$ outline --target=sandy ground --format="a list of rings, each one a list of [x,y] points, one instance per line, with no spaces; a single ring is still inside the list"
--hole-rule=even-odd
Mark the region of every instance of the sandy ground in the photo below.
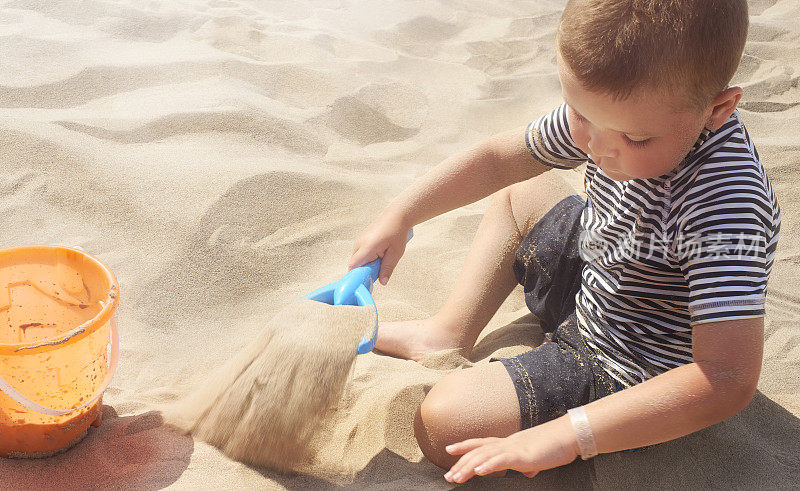
[[[68,453],[43,461],[0,461],[0,488],[87,487],[120,488],[314,488],[346,483],[365,488],[450,488],[439,469],[423,458],[411,431],[412,414],[430,386],[450,370],[488,361],[489,356],[518,354],[541,341],[541,334],[517,290],[484,332],[470,361],[444,352],[422,364],[371,354],[358,357],[336,424],[329,427],[319,453],[336,471],[336,478],[291,477],[234,462],[213,447],[163,427],[160,409],[180,398],[255,337],[270,316],[301,295],[342,275],[354,238],[398,191],[449,155],[492,134],[523,125],[561,102],[552,44],[563,1],[227,1],[14,0],[0,2],[0,246],[50,242],[82,246],[111,266],[121,282],[121,359],[117,375],[104,397],[104,423]],[[526,479],[520,475],[472,481],[466,487],[602,488],[639,487],[789,487],[800,480],[800,297],[796,283],[800,268],[798,180],[800,176],[800,1],[753,0],[750,40],[735,82],[745,88],[741,111],[779,196],[784,215],[781,243],[769,287],[765,357],[759,392],[744,412],[702,432],[640,452],[603,455]],[[421,224],[391,282],[375,291],[382,320],[432,315],[450,292],[486,205],[485,200]],[[582,177],[572,170],[564,174],[580,187]]]

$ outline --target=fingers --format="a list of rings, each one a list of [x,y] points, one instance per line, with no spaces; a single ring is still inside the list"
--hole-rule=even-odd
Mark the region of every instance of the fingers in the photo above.
[[[393,272],[400,260],[404,251],[391,246],[383,251],[374,251],[366,249],[358,249],[351,257],[347,265],[348,272],[353,269],[364,265],[381,256],[381,268],[379,274],[379,279],[382,285],[386,285]]]
[[[353,242],[353,246],[351,252],[351,256],[347,264],[348,271],[353,269],[359,266],[358,262],[360,254],[359,254],[362,250],[362,244],[360,238]]]
[[[459,460],[444,476],[447,481],[461,483],[469,479],[475,475],[475,467],[483,463],[488,457],[484,447],[479,447],[462,456]]]
[[[497,475],[509,469],[518,470],[528,477],[533,477],[538,473],[538,469],[534,471],[535,466],[530,462],[526,461],[520,453],[508,447],[506,439],[490,437],[465,440],[446,447],[447,452],[454,455],[463,454],[459,459],[444,476],[448,482],[462,483],[475,476]]]
[[[402,256],[402,251],[397,251],[394,247],[389,247],[382,257],[379,277],[381,284],[385,286],[387,283],[399,261]]]
[[[495,474],[511,469],[520,471],[527,477],[531,478],[538,474],[539,470],[530,470],[532,466],[522,460],[520,456],[512,451],[503,450],[499,445],[487,444],[475,448],[460,458],[444,476],[448,482],[462,483],[477,475],[484,476]]]
[[[355,252],[354,252],[349,261],[347,267],[348,271],[353,269],[364,265],[377,258],[380,254],[367,249],[359,249]]]
[[[487,438],[470,439],[446,447],[447,453],[456,454],[465,453],[451,468],[444,476],[447,481],[460,483],[464,482],[476,474],[475,468],[496,455],[499,450],[498,446],[492,444],[500,439],[491,437]]]
[[[509,469],[512,465],[513,455],[507,453],[503,453],[496,455],[492,452],[485,449],[478,449],[461,458],[464,462],[458,461],[459,469],[454,468],[445,475],[446,480],[458,483],[462,483],[477,475],[483,476]]]
[[[474,470],[477,475],[486,475],[495,472],[505,470],[510,468],[512,459],[510,454],[505,453],[490,458],[483,463],[476,466]]]
[[[488,438],[473,438],[449,445],[445,447],[445,450],[452,455],[459,455],[464,454],[477,447],[487,442]]]

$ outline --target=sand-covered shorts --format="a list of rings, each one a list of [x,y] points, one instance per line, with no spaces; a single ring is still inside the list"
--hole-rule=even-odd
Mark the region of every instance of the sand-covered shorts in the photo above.
[[[520,431],[565,415],[568,409],[583,405],[625,388],[603,370],[579,333],[575,310],[575,296],[580,287],[580,277],[583,261],[579,255],[578,247],[581,229],[580,217],[586,203],[579,195],[571,195],[558,203],[538,221],[522,242],[517,251],[513,267],[517,279],[524,288],[525,301],[532,313],[536,315],[545,334],[545,341],[539,346],[518,356],[509,358],[491,358],[490,361],[500,361],[506,368],[513,381],[518,397],[521,415]]]

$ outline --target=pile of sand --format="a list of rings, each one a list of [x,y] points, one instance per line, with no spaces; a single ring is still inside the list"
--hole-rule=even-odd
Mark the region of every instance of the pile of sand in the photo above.
[[[484,331],[469,361],[447,352],[427,359],[425,365],[371,353],[356,358],[342,393],[308,443],[314,475],[287,476],[260,466],[240,463],[216,447],[163,425],[162,411],[177,404],[260,337],[270,319],[298,297],[342,276],[355,238],[394,196],[434,164],[490,135],[524,125],[562,102],[555,66],[554,35],[564,0],[436,2],[400,0],[254,2],[247,0],[11,0],[0,7],[0,225],[4,247],[35,242],[80,245],[106,262],[119,277],[121,354],[118,373],[104,397],[104,422],[68,453],[44,461],[0,461],[0,488],[321,488],[332,482],[384,489],[448,489],[441,470],[423,458],[412,433],[413,414],[429,388],[451,370],[488,362],[490,356],[516,354],[541,341],[541,334],[516,290]],[[744,88],[741,113],[776,189],[784,215],[781,241],[769,286],[764,367],[757,397],[743,413],[705,431],[640,452],[603,455],[529,478],[514,473],[471,486],[601,487],[788,488],[800,481],[800,333],[800,302],[796,280],[800,271],[800,150],[800,9],[796,0],[752,0],[750,37],[735,82]],[[450,292],[487,203],[482,201],[421,224],[388,286],[374,292],[381,320],[412,319],[434,314]],[[579,172],[562,172],[579,188]],[[277,402],[257,392],[266,405]]]
[[[250,344],[205,381],[188,397],[166,411],[165,419],[170,423],[202,440],[218,447],[234,460],[282,471],[293,470],[302,464],[312,464],[314,455],[310,442],[318,434],[323,420],[341,396],[357,354],[356,345],[375,324],[375,309],[368,307],[332,306],[309,300],[300,300],[291,304],[276,314]]]

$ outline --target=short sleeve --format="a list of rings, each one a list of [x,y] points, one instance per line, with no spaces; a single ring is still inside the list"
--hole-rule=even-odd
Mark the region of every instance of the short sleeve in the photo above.
[[[533,157],[545,164],[554,168],[565,169],[575,168],[587,160],[588,156],[576,146],[570,134],[567,116],[567,106],[564,102],[562,105],[529,124],[525,133],[526,144]]]
[[[742,190],[732,193],[725,199],[707,201],[703,204],[691,207],[691,212],[682,218],[673,244],[674,252],[689,288],[689,309],[692,324],[720,321],[761,317],[765,315],[765,291],[771,264],[768,252],[774,237],[769,225],[770,221],[763,197]]]

